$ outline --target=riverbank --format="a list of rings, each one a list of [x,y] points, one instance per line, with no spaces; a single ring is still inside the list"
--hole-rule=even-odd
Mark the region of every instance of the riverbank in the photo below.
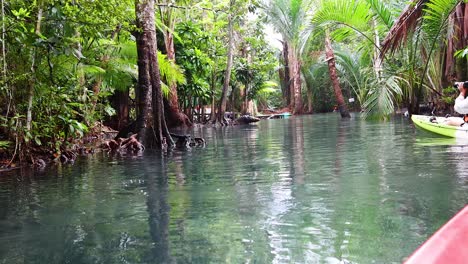
[[[78,156],[85,156],[100,151],[103,144],[116,136],[118,131],[115,130],[100,123],[96,123],[92,128],[90,128],[88,133],[79,138],[70,138],[65,142],[59,142],[54,149],[46,144],[42,144],[38,145],[31,142],[26,148],[21,146],[25,142],[10,142],[4,148],[0,148],[0,172],[3,172],[17,169],[22,167],[29,166],[37,168],[43,168],[52,163],[73,163]]]

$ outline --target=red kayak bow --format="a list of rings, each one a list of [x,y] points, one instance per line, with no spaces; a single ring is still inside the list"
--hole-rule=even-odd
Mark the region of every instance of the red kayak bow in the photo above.
[[[468,206],[466,206],[435,233],[410,256],[405,262],[405,264],[418,264],[422,263],[427,264],[440,264],[445,263],[455,264],[468,263]]]

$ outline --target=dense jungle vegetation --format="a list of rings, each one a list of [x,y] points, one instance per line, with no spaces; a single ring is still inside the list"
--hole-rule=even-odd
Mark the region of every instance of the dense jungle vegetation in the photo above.
[[[172,128],[189,127],[195,123],[226,125],[225,111],[254,115],[263,111],[281,110],[299,114],[327,112],[337,108],[343,118],[349,117],[349,111],[363,111],[366,118],[384,119],[400,108],[407,107],[410,113],[418,113],[421,103],[449,112],[455,90],[449,88],[453,82],[467,79],[468,28],[465,15],[468,11],[464,0],[220,0],[209,1],[171,0],[99,1],[61,0],[1,1],[0,156],[8,166],[17,159],[34,162],[36,154],[56,157],[79,140],[97,133],[104,125],[119,131],[124,130],[138,134],[139,141],[147,147],[164,148],[174,144],[169,132]]]

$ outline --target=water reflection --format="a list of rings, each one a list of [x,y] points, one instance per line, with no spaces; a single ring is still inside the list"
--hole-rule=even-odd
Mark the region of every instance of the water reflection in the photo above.
[[[337,115],[314,115],[281,120],[262,121],[253,126],[227,127],[216,129],[198,127],[193,130],[194,135],[204,137],[209,143],[206,148],[194,148],[188,151],[175,151],[166,156],[148,150],[143,157],[109,157],[96,155],[71,166],[60,166],[42,173],[27,171],[0,179],[0,263],[301,263],[338,263],[342,258],[357,263],[399,263],[468,201],[465,145],[426,144],[406,121],[397,119],[389,123],[370,122],[357,119],[342,121]]]
[[[152,255],[151,262],[155,261],[158,263],[171,263],[169,247],[169,216],[170,208],[168,202],[168,177],[165,157],[161,154],[154,157],[154,162],[145,164],[147,173],[146,175],[147,187],[147,200],[149,219],[148,218],[150,232],[153,243]]]

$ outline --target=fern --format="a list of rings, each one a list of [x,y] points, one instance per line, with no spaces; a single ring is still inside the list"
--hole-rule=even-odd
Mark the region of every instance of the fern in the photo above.
[[[179,66],[172,61],[167,60],[167,56],[158,51],[158,57],[160,72],[162,78],[167,81],[167,85],[178,84],[185,84],[186,80],[183,71],[180,66]]]

